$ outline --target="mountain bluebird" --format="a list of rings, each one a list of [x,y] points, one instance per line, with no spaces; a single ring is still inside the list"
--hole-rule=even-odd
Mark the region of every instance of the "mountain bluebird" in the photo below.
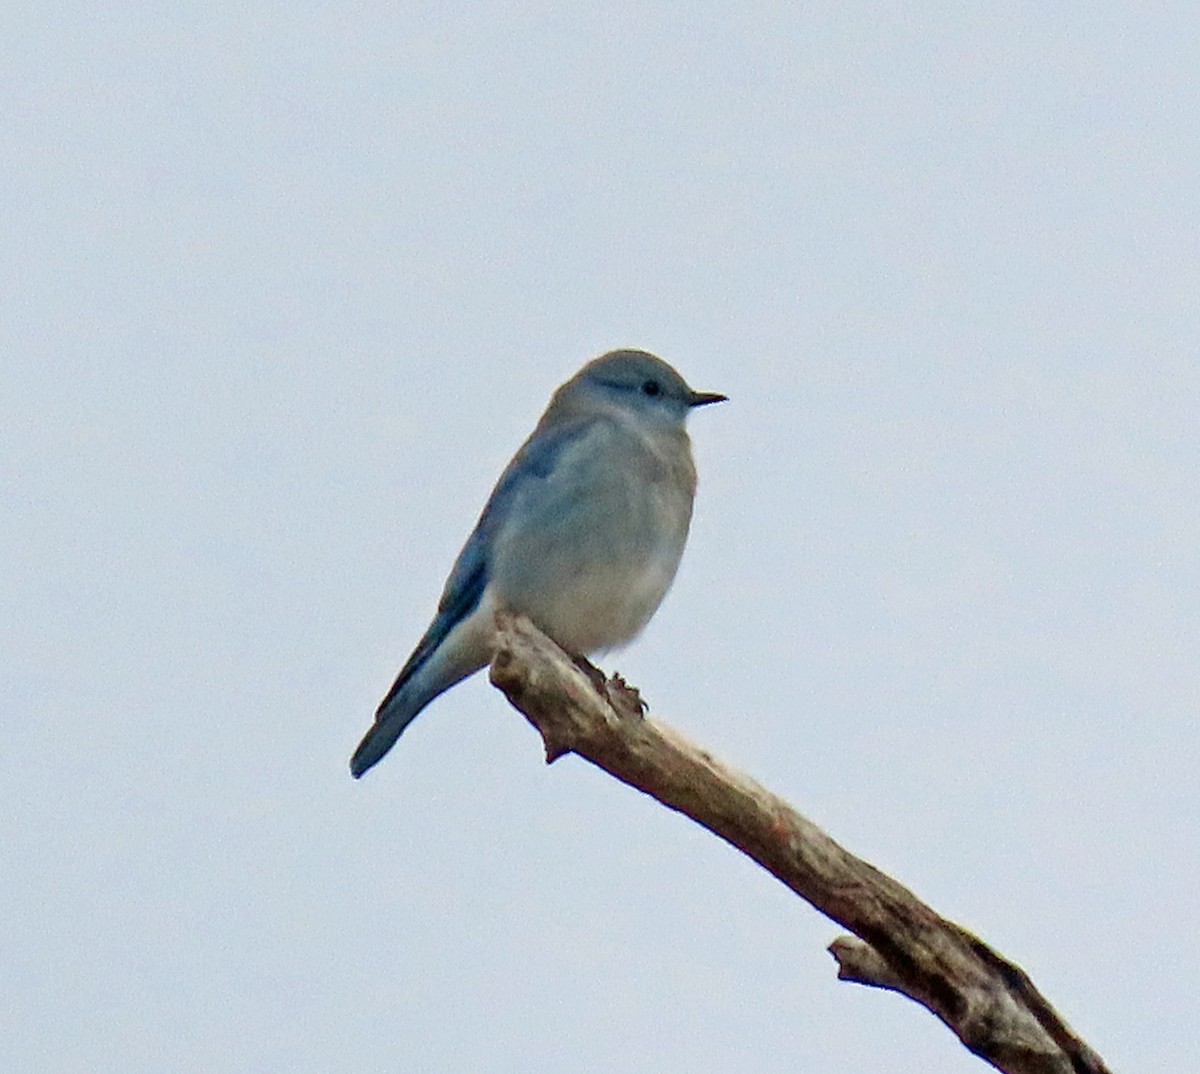
[[[648,352],[621,349],[592,360],[556,391],[535,429],[503,472],[450,574],[432,622],[376,712],[375,721],[352,756],[351,773],[358,779],[384,756],[410,722],[437,696],[492,660],[497,607],[525,615],[569,653],[578,657],[619,646],[637,636],[656,610],[673,582],[689,529],[697,478],[684,421],[691,408],[725,400],[721,394],[693,391],[673,368]]]

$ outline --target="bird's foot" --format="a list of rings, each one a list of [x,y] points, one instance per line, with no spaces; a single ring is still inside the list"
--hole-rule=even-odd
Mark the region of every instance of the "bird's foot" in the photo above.
[[[649,707],[647,702],[643,699],[638,688],[630,684],[618,673],[614,672],[607,680],[605,686],[605,693],[611,705],[623,716],[639,719],[643,718]]]
[[[585,674],[596,690],[621,715],[628,718],[642,718],[649,708],[647,702],[642,698],[638,689],[630,684],[618,672],[608,676],[583,655],[575,653],[568,653],[574,664]]]
[[[586,656],[572,652],[567,652],[575,665],[584,673],[598,693],[605,695],[608,681],[603,670],[594,665]]]

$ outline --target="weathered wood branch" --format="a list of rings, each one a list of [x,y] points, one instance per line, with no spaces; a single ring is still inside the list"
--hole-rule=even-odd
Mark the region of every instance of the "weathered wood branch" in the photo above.
[[[892,878],[848,852],[779,797],[690,742],[668,726],[643,716],[639,697],[620,680],[589,674],[525,619],[499,615],[499,644],[491,668],[491,679],[543,737],[548,763],[571,751],[674,810],[683,813],[745,853],[818,910],[855,934],[835,940],[829,949],[839,964],[839,978],[899,992],[935,1013],[976,1054],[1007,1074],[1109,1074],[1103,1060],[1064,1022],[1023,971],[966,930],[940,916]]]

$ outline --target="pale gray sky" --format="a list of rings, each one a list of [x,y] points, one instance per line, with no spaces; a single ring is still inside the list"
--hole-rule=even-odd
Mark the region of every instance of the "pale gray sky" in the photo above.
[[[0,607],[4,747],[0,754],[0,1069],[60,1074],[256,1072],[972,1072],[984,1069],[927,1013],[897,997],[837,983],[824,945],[839,931],[722,843],[572,758],[545,770],[537,737],[481,677],[440,699],[361,785],[345,771],[349,754],[432,611],[445,574],[497,474],[561,379],[609,346],[649,347],[731,402],[692,420],[702,480],[692,540],[674,591],[643,638],[608,661],[641,687],[655,712],[786,796],[830,832],[1022,964],[1068,1019],[1120,1071],[1188,1070],[1200,1049],[1196,999],[1200,736],[1200,363],[1198,359],[1200,46],[1190,5],[993,5],[751,4],[723,14],[684,4],[513,4],[9,4],[0,18],[0,356]]]

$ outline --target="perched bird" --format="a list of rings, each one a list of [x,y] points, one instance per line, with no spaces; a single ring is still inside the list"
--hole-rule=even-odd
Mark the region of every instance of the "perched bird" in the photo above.
[[[375,721],[350,760],[351,773],[357,779],[380,760],[419,712],[441,693],[489,663],[493,654],[496,608],[524,614],[571,655],[583,656],[624,644],[642,631],[671,586],[686,542],[697,480],[685,421],[690,409],[727,399],[722,394],[694,391],[671,366],[647,352],[619,349],[593,360],[557,389],[535,429],[503,472],[448,578],[435,617],[376,712]]]

